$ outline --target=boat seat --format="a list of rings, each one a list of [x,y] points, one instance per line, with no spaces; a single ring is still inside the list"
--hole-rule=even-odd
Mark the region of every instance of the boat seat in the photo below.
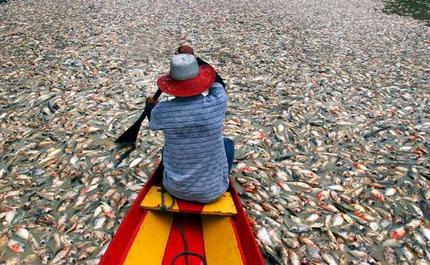
[[[230,192],[226,192],[219,198],[217,200],[207,204],[198,203],[181,200],[176,198],[174,200],[171,195],[164,191],[164,204],[167,208],[162,209],[161,205],[162,205],[161,187],[157,186],[152,186],[141,203],[140,206],[145,209],[151,210],[164,210],[170,212],[190,213],[193,214],[209,215],[232,216],[237,214],[236,208],[231,195]]]

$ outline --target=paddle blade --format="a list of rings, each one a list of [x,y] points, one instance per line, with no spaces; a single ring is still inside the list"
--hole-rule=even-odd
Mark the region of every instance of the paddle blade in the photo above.
[[[146,112],[144,111],[137,121],[130,127],[121,135],[115,140],[115,143],[120,144],[135,144],[141,125],[143,121],[146,117]]]
[[[143,112],[137,121],[120,136],[115,141],[116,144],[135,144],[141,125],[143,121],[146,117],[147,115],[146,111],[143,111]],[[159,88],[154,95],[154,97],[153,95],[154,100],[158,100],[162,92]]]

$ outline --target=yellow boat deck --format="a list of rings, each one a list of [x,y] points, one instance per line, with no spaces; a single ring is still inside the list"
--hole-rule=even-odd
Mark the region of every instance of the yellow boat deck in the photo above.
[[[167,206],[166,211],[170,212],[193,213],[193,214],[210,215],[232,216],[238,213],[237,212],[235,206],[230,193],[226,191],[220,198],[213,202],[206,204],[202,204],[187,202],[179,200],[173,199],[171,195],[164,191],[164,205]],[[144,199],[140,204],[142,208],[150,210],[162,210],[162,199],[161,195],[162,189],[158,186],[153,186],[148,192]]]

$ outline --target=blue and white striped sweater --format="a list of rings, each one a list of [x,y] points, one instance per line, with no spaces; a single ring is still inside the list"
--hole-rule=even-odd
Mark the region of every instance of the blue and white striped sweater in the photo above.
[[[214,83],[206,96],[201,95],[183,98],[178,97],[171,100],[158,103],[151,112],[150,129],[155,130],[162,130],[165,137],[165,143],[163,153],[164,176],[163,184],[167,191],[177,198],[205,203],[215,200],[227,190],[229,182],[227,161],[223,139],[223,123],[226,110],[227,96],[222,85],[218,83]]]

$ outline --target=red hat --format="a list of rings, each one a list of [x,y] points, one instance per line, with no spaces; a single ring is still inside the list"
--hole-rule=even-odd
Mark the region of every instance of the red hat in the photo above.
[[[208,65],[203,65],[199,66],[195,57],[190,54],[178,54],[173,57],[170,64],[170,73],[162,76],[157,79],[157,84],[161,91],[174,96],[183,97],[198,95],[210,88],[215,80],[216,72],[212,66]]]

